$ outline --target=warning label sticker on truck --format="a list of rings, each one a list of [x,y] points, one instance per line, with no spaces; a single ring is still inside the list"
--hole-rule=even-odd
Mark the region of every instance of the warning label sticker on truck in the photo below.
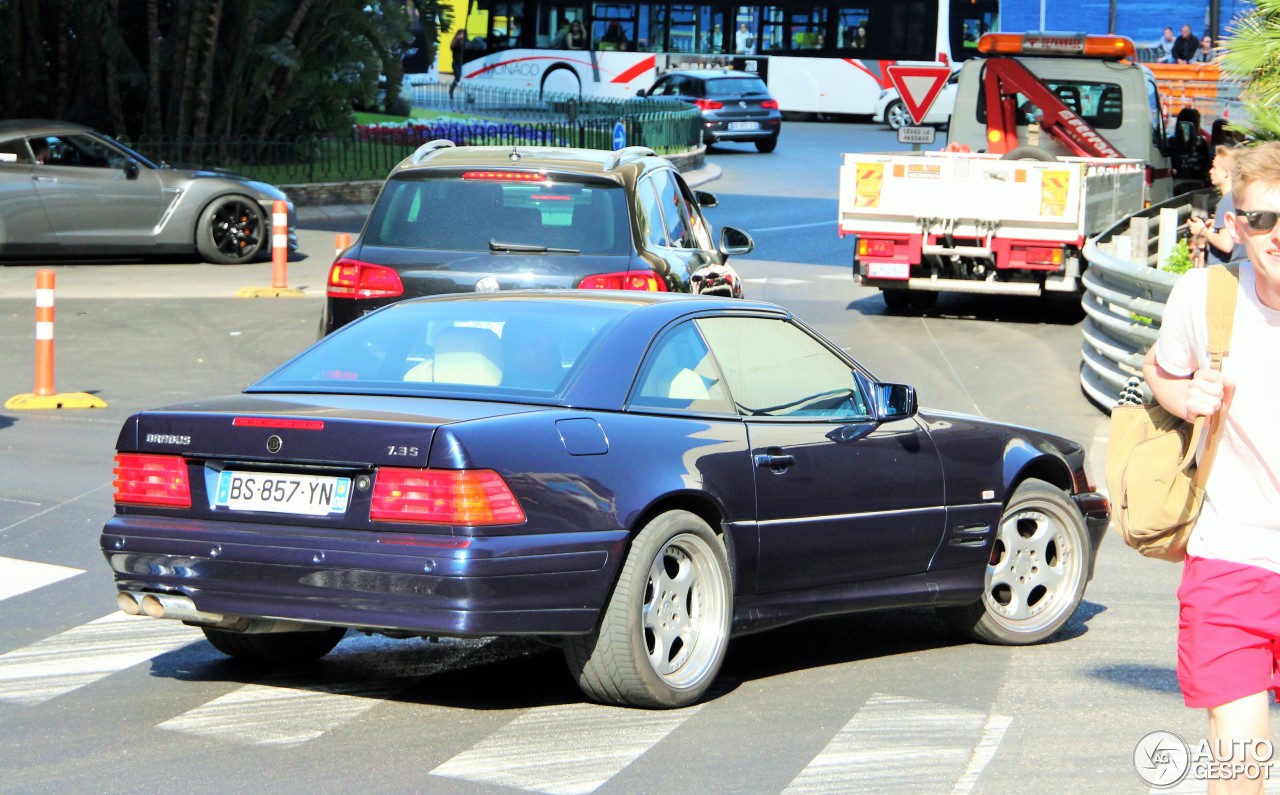
[[[1041,173],[1041,200],[1040,215],[1045,216],[1063,216],[1065,213],[1070,181],[1070,172],[1065,170],[1046,170]]]
[[[931,179],[935,180],[940,179],[941,173],[941,166],[933,164],[908,164],[906,177],[909,179]]]
[[[883,185],[884,163],[860,163],[856,165],[857,179],[856,193],[854,206],[858,208],[874,208],[879,206],[881,190]]]

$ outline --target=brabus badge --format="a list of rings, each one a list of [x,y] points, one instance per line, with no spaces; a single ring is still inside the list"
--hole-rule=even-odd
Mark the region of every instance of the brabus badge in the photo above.
[[[500,290],[500,285],[497,279],[493,277],[487,276],[477,281],[475,291],[479,293],[490,292],[495,292]]]
[[[741,108],[745,109],[748,107],[746,102],[744,101],[740,101],[739,104]]]
[[[272,435],[267,439],[266,446],[269,453],[277,453],[281,450],[283,443],[281,437],[277,435]]]

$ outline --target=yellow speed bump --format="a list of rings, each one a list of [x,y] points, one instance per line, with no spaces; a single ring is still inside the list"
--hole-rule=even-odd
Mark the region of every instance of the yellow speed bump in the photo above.
[[[261,287],[246,287],[237,291],[236,297],[243,298],[300,297],[305,297],[306,294],[304,290],[293,288]]]
[[[38,395],[30,393],[16,395],[8,399],[5,404],[6,409],[17,410],[64,409],[91,408],[106,408],[108,404],[96,396],[83,392],[59,393],[51,395]]]

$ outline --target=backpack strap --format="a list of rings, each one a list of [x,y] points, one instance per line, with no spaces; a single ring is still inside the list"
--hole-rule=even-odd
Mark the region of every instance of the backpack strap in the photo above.
[[[1229,352],[1239,285],[1238,265],[1225,266],[1216,264],[1208,268],[1208,286],[1206,300],[1206,311],[1208,330],[1208,350],[1210,355],[1211,369],[1221,371],[1224,359]],[[1203,489],[1207,481],[1216,453],[1225,411],[1225,406],[1209,418],[1208,439],[1194,478],[1194,486]],[[1193,455],[1198,445],[1199,436],[1206,418],[1198,417],[1195,423],[1188,454]]]

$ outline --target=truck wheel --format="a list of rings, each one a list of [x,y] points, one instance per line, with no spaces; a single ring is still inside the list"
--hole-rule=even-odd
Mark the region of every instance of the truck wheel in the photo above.
[[[922,311],[932,309],[936,304],[939,293],[932,291],[908,291],[908,302],[911,309]]]
[[[882,289],[881,293],[887,308],[891,310],[898,311],[905,310],[908,306],[910,298],[910,291],[903,289]]]
[[[1055,155],[1042,148],[1034,146],[1024,145],[1016,148],[1004,154],[1001,158],[1003,160],[1031,160],[1047,162],[1056,162],[1058,159]]]

